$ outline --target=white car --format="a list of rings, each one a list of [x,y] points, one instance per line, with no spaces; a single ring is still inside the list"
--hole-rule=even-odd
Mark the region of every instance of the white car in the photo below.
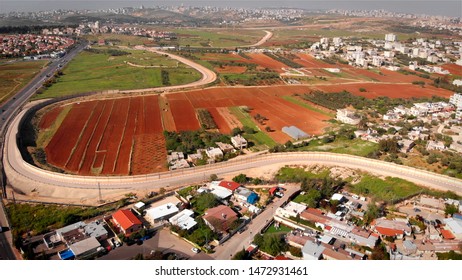
[[[199,253],[200,251],[201,250],[195,247],[194,246],[191,250],[195,253]]]

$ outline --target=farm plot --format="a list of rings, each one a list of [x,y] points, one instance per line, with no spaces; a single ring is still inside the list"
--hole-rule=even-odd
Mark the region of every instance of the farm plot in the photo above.
[[[142,174],[165,171],[166,154],[158,97],[153,95],[74,103],[72,108],[45,149],[49,163],[69,172],[84,175],[119,175]],[[55,108],[42,117],[48,120],[53,119]]]
[[[284,73],[285,71],[281,68],[290,68],[290,67],[276,60],[269,57],[264,54],[258,53],[248,53],[250,54],[246,54],[251,58],[250,62],[255,63],[259,65],[264,68],[268,68],[273,70],[279,73]]]

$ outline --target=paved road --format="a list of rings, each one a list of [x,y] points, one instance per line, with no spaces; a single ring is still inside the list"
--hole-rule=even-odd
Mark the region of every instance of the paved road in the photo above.
[[[176,60],[200,72],[202,76],[200,80],[191,83],[180,85],[162,87],[150,88],[134,90],[130,90],[120,91],[126,93],[136,93],[149,92],[156,91],[154,92],[174,91],[182,89],[189,89],[204,86],[213,82],[217,79],[216,73],[201,65],[195,62],[180,56],[158,50],[159,49],[140,46],[136,46],[135,49],[141,50],[145,50],[168,56],[172,59]]]
[[[8,124],[23,105],[48,78],[47,75],[52,76],[59,68],[63,67],[85,47],[85,43],[78,44],[63,57],[59,59],[51,60],[47,67],[46,67],[38,74],[23,88],[11,98],[0,106],[0,115],[1,119],[0,124],[0,153],[3,153],[4,136]],[[10,230],[0,233],[0,259],[17,259],[10,244],[12,244],[12,235]],[[0,225],[7,227],[7,221],[6,214],[3,210],[3,207],[0,207]],[[3,164],[0,165],[0,176],[3,176]],[[3,154],[0,158],[3,163]],[[3,180],[0,185],[3,187]]]
[[[224,260],[230,259],[239,251],[248,247],[253,240],[255,235],[260,232],[267,223],[272,220],[277,208],[281,206],[290,196],[300,189],[300,185],[287,185],[284,197],[274,202],[270,205],[248,225],[246,230],[242,234],[236,233],[231,239],[227,241],[221,246],[216,247],[216,252],[211,255],[213,259]]]

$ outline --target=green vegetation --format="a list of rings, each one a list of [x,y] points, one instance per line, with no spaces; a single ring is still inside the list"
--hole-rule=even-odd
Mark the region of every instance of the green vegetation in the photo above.
[[[164,131],[164,135],[166,140],[166,146],[167,150],[171,151],[175,151],[182,152],[188,154],[194,153],[199,149],[203,149],[209,147],[215,146],[216,142],[230,143],[230,137],[216,132],[211,132],[203,130],[198,130],[196,131],[192,131],[172,132]]]
[[[232,260],[251,260],[251,258],[248,253],[245,249],[242,249],[242,250],[236,253],[232,258]]]
[[[283,237],[284,236],[283,234],[273,233],[266,233],[262,235],[258,234],[257,234],[254,239],[254,243],[259,246],[259,249],[273,256],[276,256],[282,252],[286,251],[288,248],[288,246],[285,241]]]
[[[326,169],[319,173],[313,173],[302,168],[300,168],[282,167],[277,173],[274,178],[279,182],[283,183],[288,182],[301,182],[306,179],[308,180],[315,179],[322,179],[328,177],[330,173],[328,169]]]
[[[268,53],[270,52],[265,52],[264,54],[271,58],[284,64],[290,67],[295,68],[303,68],[303,65],[301,65],[292,60],[291,59],[278,54]]]
[[[451,250],[452,251],[442,253],[438,252],[436,254],[438,258],[438,260],[462,260],[462,254],[460,253],[456,253],[455,251]]]
[[[211,241],[217,238],[217,234],[212,231],[205,223],[203,219],[200,217],[196,218],[197,226],[197,227],[194,231],[190,233],[185,231],[181,231],[177,233],[181,236],[187,239],[200,246],[203,246],[207,244]]]
[[[254,146],[265,146],[263,147],[253,147],[256,148],[266,148],[275,146],[276,142],[272,139],[265,133],[260,130],[257,125],[253,122],[252,118],[248,113],[243,111],[240,107],[230,107],[230,112],[235,115],[242,124],[246,127],[251,129],[244,129],[243,128],[244,132],[242,136],[250,142],[252,142]]]
[[[273,84],[279,82],[280,78],[278,73],[270,71],[264,72],[260,72],[246,71],[246,73],[240,74],[221,74],[225,82],[230,85],[237,85],[239,84],[247,86],[251,86],[263,84]]]
[[[57,205],[27,204],[11,204],[7,206],[7,210],[10,217],[14,233],[20,236],[28,232],[29,232],[33,235],[41,234],[76,222],[97,216],[125,205],[126,201],[125,199],[120,201],[103,207],[88,207],[90,208]]]
[[[325,143],[324,139],[310,141],[308,146],[302,147],[296,150],[301,151],[320,151],[336,153],[356,155],[359,156],[367,156],[377,150],[379,144],[368,141],[366,141],[359,139],[355,139],[351,140],[347,139],[343,139],[336,137],[333,141],[329,143]]]
[[[84,51],[77,56],[63,71],[64,75],[57,78],[55,83],[45,90],[42,94],[35,96],[35,98],[45,98],[62,96],[79,93],[95,91],[112,90],[124,90],[159,87],[162,86],[188,83],[199,79],[200,75],[197,71],[182,64],[176,66],[176,62],[158,54],[144,51],[132,50],[128,52],[115,49],[105,48],[95,48],[90,51]],[[146,63],[152,64],[156,63],[156,67],[142,65]],[[172,64],[173,62],[175,66],[165,67],[160,66]]]
[[[218,127],[213,118],[213,117],[210,112],[206,109],[198,109],[197,112],[199,121],[203,129],[217,129]]]
[[[210,193],[202,193],[194,198],[194,200],[192,200],[192,204],[194,209],[197,213],[202,214],[204,213],[206,209],[212,208],[219,205],[220,204],[214,194]]]
[[[178,191],[177,191],[180,196],[184,198],[188,197],[186,196],[192,195],[192,194],[197,188],[197,186],[191,186],[184,188]]]
[[[0,60],[0,104],[2,103],[12,96],[23,87],[39,72],[41,68],[45,66],[49,62],[46,60],[39,61],[29,61],[27,62],[23,61],[11,63],[2,63]]]
[[[422,191],[422,188],[413,183],[404,180],[399,178],[391,177],[386,177],[385,179],[381,179],[370,175],[364,175],[360,182],[356,184],[351,186],[351,191],[355,193],[367,196],[377,200],[378,201],[383,201],[393,203],[399,200],[407,198],[417,194]]]
[[[334,118],[335,116],[334,114],[321,109],[315,107],[305,102],[304,102],[296,97],[290,96],[282,96],[283,99],[300,106],[312,111],[315,112],[322,114],[331,118]]]
[[[277,227],[273,224],[264,232],[267,233],[271,234],[274,233],[287,233],[292,231],[292,229],[282,224],[278,224],[280,225]]]

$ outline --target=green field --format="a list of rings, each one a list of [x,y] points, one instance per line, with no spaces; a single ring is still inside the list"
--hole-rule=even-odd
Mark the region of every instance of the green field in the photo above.
[[[96,42],[101,39],[105,40],[107,44],[127,46],[143,45],[147,43],[152,43],[145,37],[138,36],[119,34],[115,34],[110,33],[106,34],[90,35],[86,35],[83,37],[89,41],[93,41]]]
[[[214,47],[218,48],[225,47],[233,47],[249,45],[253,44],[259,41],[262,37],[266,35],[265,31],[257,30],[231,29],[215,30],[205,30],[183,29],[172,30],[178,34],[178,41],[172,41],[177,43],[181,46],[202,47]]]
[[[344,154],[348,154],[360,156],[366,156],[372,152],[377,150],[378,144],[373,142],[365,141],[360,139],[346,140],[342,139],[338,139],[331,143],[325,143],[321,140],[312,140],[308,146],[297,149],[299,151],[320,151],[338,153]]]
[[[256,145],[255,149],[263,149],[272,147],[276,145],[277,143],[265,133],[261,131],[258,127],[253,121],[250,115],[238,107],[229,108],[231,113],[234,114],[243,125],[248,127],[253,128],[256,133],[250,134],[244,133],[243,137],[248,140],[252,142]]]
[[[161,71],[167,71],[169,74],[170,85],[186,84],[197,80],[201,77],[199,72],[182,64],[177,65],[177,61],[172,60],[154,53],[135,50],[123,50],[131,54],[115,56],[103,52],[109,48],[94,48],[98,53],[84,51],[77,56],[63,71],[64,75],[59,77],[56,83],[52,85],[41,94],[35,96],[34,98],[48,98],[86,92],[110,90],[124,90],[150,88],[164,86],[161,75]],[[138,67],[128,65],[127,62],[142,66]],[[164,66],[163,67],[142,67],[151,66]]]
[[[7,100],[7,99],[11,97],[29,82],[40,70],[44,66],[49,62],[47,60],[33,61],[21,61],[9,63],[5,60],[0,60],[0,104]]]
[[[399,178],[391,177],[386,177],[385,179],[381,179],[377,177],[369,175],[364,175],[360,182],[356,184],[351,186],[352,192],[370,197],[377,200],[382,201],[391,202],[417,194],[422,191],[422,188],[408,181]]]
[[[292,231],[292,229],[282,224],[281,223],[277,229],[274,225],[273,223],[265,232],[266,233],[287,233]]]

